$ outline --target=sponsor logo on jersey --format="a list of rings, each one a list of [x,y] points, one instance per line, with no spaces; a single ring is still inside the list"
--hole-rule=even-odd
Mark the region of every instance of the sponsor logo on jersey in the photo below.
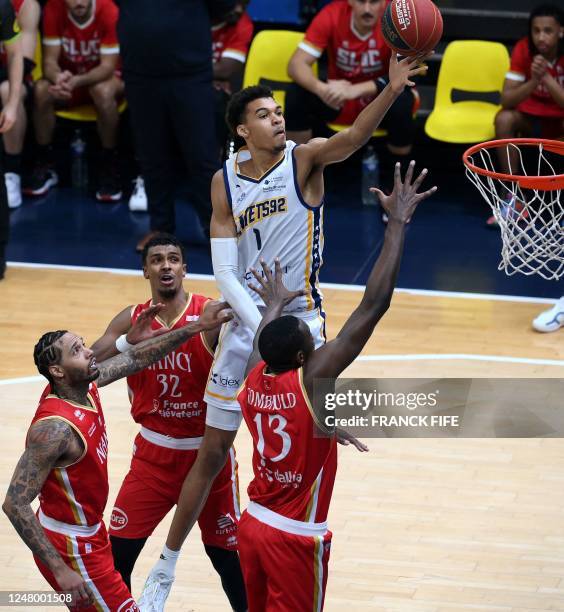
[[[77,410],[74,411],[74,416],[80,421],[82,421],[84,419],[85,413],[77,409]]]
[[[120,530],[124,528],[128,523],[128,517],[126,513],[118,507],[114,507],[111,514],[110,525],[113,530]]]
[[[211,379],[213,383],[223,387],[232,388],[238,388],[240,385],[240,379],[230,378],[232,377],[222,375],[221,373],[216,372],[212,372]]]
[[[137,605],[133,598],[129,597],[125,602],[121,603],[117,610],[117,612],[140,612],[140,608]]]
[[[105,430],[100,439],[100,442],[96,448],[96,452],[100,462],[102,464],[106,463],[107,459],[108,445],[108,439],[107,434]]]
[[[283,214],[288,212],[286,195],[281,197],[269,199],[249,205],[237,218],[239,229],[239,233],[243,233],[255,224],[274,215]]]
[[[92,423],[88,431],[88,437],[91,437],[95,432],[97,428],[97,427],[96,423]]]
[[[199,315],[187,315],[185,319],[187,321],[195,321],[199,320]]]
[[[62,39],[62,45],[66,55],[73,61],[78,61],[81,57],[83,62],[85,60],[92,61],[98,59],[100,52],[100,41],[96,39],[84,40],[77,41],[77,40],[64,37]]]
[[[228,513],[224,515],[220,515],[217,520],[217,526],[218,528],[215,533],[219,535],[227,533],[236,529],[236,525],[235,521],[231,515]]]

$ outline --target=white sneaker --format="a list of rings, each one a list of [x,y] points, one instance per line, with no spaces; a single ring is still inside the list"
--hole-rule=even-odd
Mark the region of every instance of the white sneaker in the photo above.
[[[552,332],[557,330],[564,325],[564,295],[556,303],[552,308],[543,312],[534,319],[532,324],[534,329],[540,332]]]
[[[147,211],[148,207],[148,203],[147,196],[145,191],[144,180],[142,176],[138,176],[134,181],[134,186],[133,191],[129,200],[128,206],[130,211],[138,212],[141,211]]]
[[[166,601],[170,592],[175,577],[167,575],[162,572],[156,572],[153,568],[146,581],[141,595],[137,602],[140,612],[160,612],[164,611]]]
[[[5,173],[4,177],[6,186],[8,203],[9,208],[13,209],[19,207],[22,203],[21,183],[21,179],[20,175],[13,173]]]

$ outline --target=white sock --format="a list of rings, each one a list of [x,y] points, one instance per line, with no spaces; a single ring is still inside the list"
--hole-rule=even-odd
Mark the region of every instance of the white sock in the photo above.
[[[180,550],[176,551],[170,549],[165,545],[159,559],[154,568],[156,572],[161,572],[170,577],[174,577],[175,570],[176,564],[180,554]]]

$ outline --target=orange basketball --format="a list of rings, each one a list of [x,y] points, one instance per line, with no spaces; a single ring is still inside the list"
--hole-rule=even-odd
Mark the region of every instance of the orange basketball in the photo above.
[[[384,37],[389,47],[396,51],[399,55],[408,56],[433,50],[441,37],[443,29],[443,23],[440,11],[431,0],[392,0],[385,10],[382,21],[382,29]]]

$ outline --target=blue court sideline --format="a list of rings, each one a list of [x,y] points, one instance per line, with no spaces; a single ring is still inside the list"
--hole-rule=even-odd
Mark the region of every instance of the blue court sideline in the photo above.
[[[484,224],[488,213],[486,204],[461,173],[441,175],[432,170],[439,192],[421,205],[407,233],[406,248],[398,283],[398,287],[420,289],[503,294],[555,298],[564,293],[564,282],[557,283],[545,281],[539,277],[507,276],[497,270],[500,246],[499,231],[486,228]],[[137,269],[140,264],[139,256],[134,252],[135,243],[148,229],[147,214],[129,213],[126,201],[116,204],[101,204],[68,188],[55,188],[47,197],[37,200],[26,199],[21,207],[11,213],[12,235],[8,250],[8,260],[13,261]],[[323,282],[363,284],[381,245],[384,229],[377,209],[361,206],[360,197],[360,169],[357,163],[329,176],[325,215],[325,261],[320,277]],[[180,201],[177,207],[177,235],[187,244],[189,271],[195,273],[212,273],[209,253],[196,218],[186,201]]]

